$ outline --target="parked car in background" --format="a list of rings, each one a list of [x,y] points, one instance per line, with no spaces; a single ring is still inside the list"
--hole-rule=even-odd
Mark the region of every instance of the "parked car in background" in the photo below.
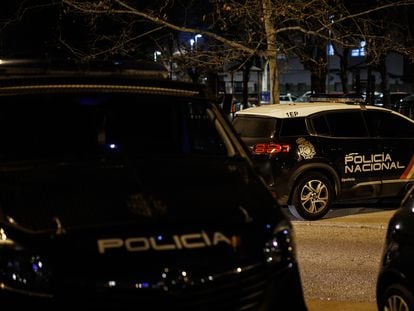
[[[312,91],[307,91],[301,95],[297,98],[296,98],[295,102],[309,102],[309,100],[312,94]]]
[[[0,66],[0,221],[0,300],[3,311],[29,306],[36,310],[51,310],[83,308],[89,310],[278,310],[306,310],[295,251],[294,234],[289,220],[266,187],[243,142],[238,138],[226,116],[216,104],[206,98],[199,86],[162,78],[166,72],[152,64],[143,67],[121,62],[69,66],[51,63],[15,63],[3,60]]]
[[[413,270],[414,254],[414,191],[412,188],[403,201],[402,206],[398,209],[389,222],[385,240],[380,270],[377,281],[376,292],[378,310],[383,311],[397,311],[414,310],[414,268]]]
[[[317,93],[311,94],[309,98],[309,102],[321,102],[342,103],[349,103],[353,104],[358,103],[365,103],[365,99],[362,94],[352,93],[345,93],[339,92],[331,93],[333,92],[329,93]]]
[[[295,100],[295,102],[318,102],[325,101],[345,103],[349,102],[350,103],[363,103],[365,100],[364,96],[360,94],[352,93],[333,92],[327,93],[316,93],[308,91],[302,95]]]
[[[354,202],[391,197],[402,197],[413,182],[414,165],[414,121],[394,111],[374,106],[326,102],[313,102],[282,105],[270,105],[247,109],[237,113],[233,123],[234,128],[256,158],[266,157],[270,159],[273,171],[272,178],[268,178],[269,187],[273,190],[280,204],[289,206],[290,210],[297,216],[310,220],[320,219],[327,213],[334,202]]]
[[[297,98],[297,96],[295,96],[289,93],[285,94],[280,94],[279,99],[281,104],[282,103],[290,103],[294,102]]]
[[[392,107],[392,109],[402,114],[403,114],[412,119],[414,119],[414,95],[410,95],[401,99],[394,103]]]
[[[374,105],[378,106],[383,107],[383,102],[382,98],[383,94],[380,92],[374,91],[372,92],[363,92],[362,95],[364,99],[364,102],[369,105]]]
[[[390,92],[389,97],[390,97],[389,101],[390,106],[386,108],[390,108],[394,110],[395,106],[398,102],[401,99],[411,94],[410,93],[401,91],[400,91],[396,92]],[[381,94],[375,99],[375,105],[379,106],[383,106],[385,105],[384,101],[384,97],[383,93],[379,93]]]

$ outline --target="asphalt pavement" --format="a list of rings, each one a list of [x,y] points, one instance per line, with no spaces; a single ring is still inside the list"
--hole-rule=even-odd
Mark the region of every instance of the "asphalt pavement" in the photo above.
[[[382,207],[363,207],[341,208],[336,208],[330,211],[323,219],[315,221],[307,221],[297,218],[290,214],[291,219],[294,227],[298,229],[302,226],[315,226],[320,228],[324,227],[349,228],[373,228],[382,230],[386,230],[390,218],[395,212],[395,207]],[[371,297],[365,301],[345,301],[332,298],[310,296],[306,294],[306,288],[305,291],[305,297],[308,308],[309,311],[323,311],[327,310],[350,311],[373,311],[377,310],[375,300]],[[297,243],[301,243],[300,239]]]

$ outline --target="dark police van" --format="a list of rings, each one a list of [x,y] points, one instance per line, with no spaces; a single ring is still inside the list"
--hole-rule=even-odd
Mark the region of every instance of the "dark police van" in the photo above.
[[[295,215],[306,219],[315,220],[326,215],[333,202],[360,202],[370,199],[403,197],[409,185],[413,183],[414,163],[414,121],[396,112],[379,107],[337,102],[313,102],[282,105],[266,105],[239,111],[233,121],[234,128],[256,157],[268,157],[272,162],[273,176],[267,176],[268,182],[281,204],[288,205]]]
[[[269,191],[253,164],[248,150],[238,138],[227,118],[215,104],[204,96],[200,87],[163,78],[166,72],[150,66],[140,67],[120,62],[104,65],[71,68],[50,63],[3,62],[0,68],[0,302],[3,310],[21,307],[48,309],[127,310],[306,310],[295,252],[294,237],[291,224]]]

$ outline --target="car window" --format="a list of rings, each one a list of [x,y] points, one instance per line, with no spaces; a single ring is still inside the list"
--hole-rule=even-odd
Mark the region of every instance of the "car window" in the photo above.
[[[414,123],[402,117],[392,113],[385,111],[367,111],[364,113],[369,131],[371,136],[376,137],[403,138],[411,137],[412,139],[414,136]]]
[[[248,117],[238,116],[233,120],[233,125],[236,131],[241,137],[246,138],[269,138],[273,137],[275,130],[277,120],[273,118],[253,117]]]
[[[316,134],[320,135],[338,137],[367,137],[368,135],[364,120],[360,111],[340,111],[336,112],[331,112],[317,116],[311,118],[312,126]]]
[[[289,119],[283,119],[282,122],[281,126],[280,135],[281,137],[288,136],[301,136],[308,135],[308,134],[304,118],[291,118]]]
[[[312,118],[311,119],[312,126],[314,131],[316,135],[325,136],[331,136],[331,135],[325,114],[321,114],[323,115],[319,115]]]
[[[226,148],[216,128],[206,112],[210,106],[207,102],[186,100],[173,97],[140,95],[132,94],[54,94],[50,95],[40,94],[1,97],[0,114],[0,158],[4,160],[12,160],[67,156],[83,156],[100,152],[105,149],[120,150],[128,150],[135,153],[176,154],[193,154],[222,155],[226,154]]]

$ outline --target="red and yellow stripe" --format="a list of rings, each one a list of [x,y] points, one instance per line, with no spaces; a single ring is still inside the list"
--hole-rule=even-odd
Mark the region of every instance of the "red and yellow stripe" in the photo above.
[[[414,155],[413,155],[410,161],[402,175],[401,174],[400,179],[411,179],[413,177],[414,173]]]

